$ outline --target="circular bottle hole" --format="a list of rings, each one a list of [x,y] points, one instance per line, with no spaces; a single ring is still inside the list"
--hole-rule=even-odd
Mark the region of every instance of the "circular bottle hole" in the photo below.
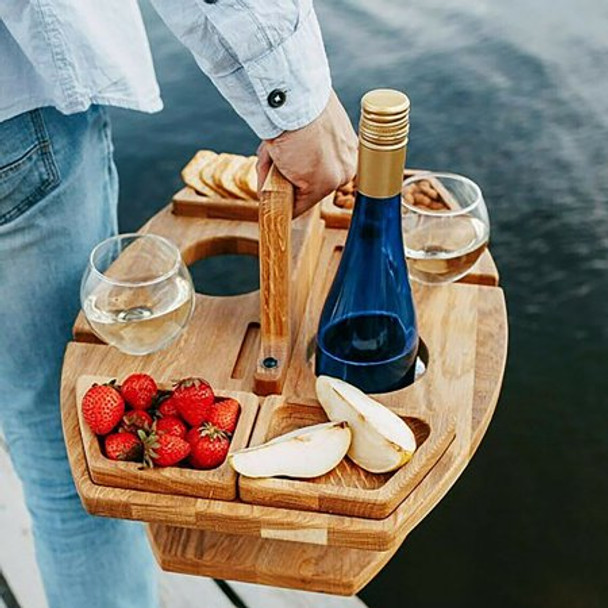
[[[412,384],[421,378],[426,372],[428,368],[429,360],[429,352],[425,342],[420,337],[419,343],[419,347],[418,352],[414,366],[414,376],[412,382],[408,385]]]
[[[252,292],[259,289],[259,265],[257,256],[238,254],[221,254],[203,258],[189,265],[196,292],[202,294],[213,296],[233,296]]]
[[[419,340],[419,347],[415,363],[410,373],[407,374],[411,376],[407,383],[403,388],[410,386],[423,377],[428,368],[429,362],[429,353],[427,345],[421,337]],[[308,343],[306,353],[306,357],[308,365],[314,372],[315,367],[316,335]]]

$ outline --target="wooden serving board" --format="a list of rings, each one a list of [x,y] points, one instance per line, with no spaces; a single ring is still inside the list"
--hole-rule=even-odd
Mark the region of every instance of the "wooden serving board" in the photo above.
[[[472,458],[490,422],[498,397],[506,358],[507,342],[506,309],[501,289],[480,288],[473,401],[456,415],[457,435],[437,464],[393,514],[384,520],[365,520],[365,530],[360,529],[358,518],[326,515],[311,522],[310,513],[216,501],[205,501],[140,491],[108,488],[94,484],[90,477],[79,431],[74,395],[75,380],[68,371],[72,367],[89,366],[93,369],[104,368],[104,375],[117,375],[116,367],[107,358],[109,348],[76,343],[69,346],[62,381],[62,415],[70,462],[77,487],[86,508],[97,515],[162,522],[175,513],[175,524],[170,526],[161,523],[150,526],[150,541],[161,567],[170,571],[225,578],[263,584],[349,595],[356,593],[383,568],[411,530],[425,517],[447,492]],[[199,361],[186,366],[187,373],[203,373],[211,368],[201,366]],[[153,371],[169,368],[171,364],[168,359],[154,361]],[[150,368],[134,357],[130,359],[138,369]],[[231,534],[215,530],[230,530]],[[199,505],[198,517],[195,504]]]
[[[81,405],[84,394],[95,383],[102,384],[113,378],[101,376],[81,375],[76,382],[76,402],[79,426],[88,466],[92,481],[99,485],[113,488],[142,489],[153,492],[222,500],[234,500],[237,495],[237,475],[227,462],[212,470],[198,470],[186,467],[142,468],[141,463],[114,461],[107,459],[102,452],[99,439],[90,429],[83,419]],[[232,391],[225,391],[217,395],[221,397],[231,397],[240,403],[241,410],[229,452],[246,447],[252,432],[259,405],[259,398],[251,393]],[[170,383],[161,383],[159,388],[170,388]],[[127,377],[123,372],[118,378]]]
[[[441,457],[455,436],[455,420],[438,412],[431,412],[427,421],[415,415],[426,415],[412,410],[409,415],[402,417],[415,433],[417,444],[417,449],[412,459],[400,469],[391,473],[377,474],[368,473],[347,458],[328,474],[312,479],[263,478],[256,479],[239,476],[239,493],[241,500],[255,504],[381,519],[387,517],[412,491]],[[266,399],[254,431],[250,445],[258,445],[293,430],[328,421],[327,417],[318,402],[278,396]]]
[[[308,543],[263,539],[205,531],[195,531],[182,528],[154,524],[149,526],[149,538],[153,551],[160,566],[165,571],[266,585],[348,596],[356,594],[380,571],[393,555],[394,551],[383,552],[322,546]],[[284,608],[296,608],[300,604],[284,604]]]
[[[420,333],[428,350],[427,372],[411,386],[380,398],[398,414],[423,420],[433,432],[433,416],[441,418],[438,428],[449,429],[453,419],[456,434],[430,468],[405,490],[391,513],[379,519],[311,511],[307,507],[289,508],[248,503],[239,498],[229,501],[98,484],[92,479],[91,468],[79,429],[76,386],[79,375],[123,376],[126,372],[145,371],[160,379],[202,375],[221,391],[258,391],[259,355],[279,333],[261,331],[260,293],[217,299],[197,294],[197,306],[191,323],[182,336],[164,352],[142,357],[130,357],[96,341],[81,316],[75,323],[75,340],[66,350],[62,376],[61,407],[68,454],[77,488],[86,508],[94,514],[149,522],[151,543],[160,563],[165,569],[346,595],[357,591],[383,567],[408,534],[443,497],[467,465],[485,433],[499,396],[507,349],[507,319],[503,291],[494,285],[499,281],[493,262],[486,274],[472,279],[478,283],[414,288]],[[293,222],[291,233],[291,279],[287,285],[289,341],[287,370],[278,396],[262,400],[260,412],[276,400],[289,406],[310,407],[314,394],[314,338],[319,312],[339,262],[347,231],[325,228],[317,208]],[[141,231],[158,233],[176,241],[187,264],[210,255],[227,252],[258,254],[259,228],[254,222],[174,215],[169,207],[156,215]],[[431,446],[431,433],[420,447]],[[270,421],[267,431],[279,432]],[[265,301],[272,312],[271,297]]]
[[[412,503],[435,504],[453,483],[457,475],[438,476],[436,469],[442,470],[442,457],[422,481],[390,515],[380,520],[248,504],[241,501],[229,502],[103,486],[92,482],[79,431],[76,396],[76,379],[83,374],[121,377],[127,372],[145,371],[160,379],[194,375],[213,379],[211,385],[221,387],[227,378],[232,381],[234,390],[252,383],[252,378],[231,378],[232,369],[240,351],[240,344],[235,344],[232,353],[225,351],[220,359],[199,357],[206,335],[199,333],[202,325],[191,324],[178,342],[161,353],[140,357],[125,355],[108,346],[74,342],[68,345],[64,362],[61,399],[67,446],[75,476],[77,487],[88,510],[96,514],[250,536],[383,551],[394,549],[412,510]],[[403,416],[428,409],[455,418],[456,436],[446,454],[456,446],[457,460],[464,466],[472,454],[472,432],[483,434],[480,424],[489,422],[498,395],[506,354],[506,318],[503,294],[499,288],[468,285],[452,285],[438,288],[428,287],[415,290],[420,332],[429,350],[428,371],[413,386],[381,397]],[[302,363],[290,369],[283,394],[303,399],[314,399],[314,373],[305,353],[314,329],[311,312],[304,317],[301,331],[294,347],[294,355]],[[198,310],[207,325],[222,322],[221,310],[210,307],[207,316]],[[441,343],[452,343],[458,358],[445,357]],[[334,248],[325,238],[319,264],[326,264],[325,256]],[[316,285],[310,297],[316,299],[325,292]],[[420,489],[431,477],[435,482],[420,496]],[[476,404],[475,390],[484,390]],[[480,418],[472,425],[473,416]]]

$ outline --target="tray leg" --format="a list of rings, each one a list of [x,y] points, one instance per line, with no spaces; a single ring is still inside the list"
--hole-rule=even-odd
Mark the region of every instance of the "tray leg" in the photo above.
[[[317,592],[348,596],[356,594],[376,575],[389,560],[396,550],[381,552],[341,548],[226,534],[150,523],[148,527],[149,540],[160,567],[167,571]]]

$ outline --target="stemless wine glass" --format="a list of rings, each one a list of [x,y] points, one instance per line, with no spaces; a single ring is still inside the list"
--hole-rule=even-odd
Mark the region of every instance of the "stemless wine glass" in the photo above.
[[[464,176],[447,173],[429,173],[417,174],[405,180],[403,186],[402,223],[404,244],[410,278],[428,284],[441,284],[456,281],[466,275],[475,264],[488,244],[490,231],[488,212],[479,186]]]
[[[194,289],[190,275],[177,247],[165,237],[149,234],[123,234],[102,241],[91,252],[88,266],[81,283],[81,305],[88,322],[96,335],[109,344],[128,354],[143,355],[157,351],[167,346],[177,338],[190,320],[194,305]]]

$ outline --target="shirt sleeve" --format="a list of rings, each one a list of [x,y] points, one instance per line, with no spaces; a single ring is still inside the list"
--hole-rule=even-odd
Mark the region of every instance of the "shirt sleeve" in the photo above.
[[[311,0],[152,0],[157,11],[173,32],[191,51],[198,65],[209,77],[220,92],[261,139],[271,139],[286,130],[295,130],[312,122],[322,111],[328,102],[331,86],[329,67],[317,18]]]

